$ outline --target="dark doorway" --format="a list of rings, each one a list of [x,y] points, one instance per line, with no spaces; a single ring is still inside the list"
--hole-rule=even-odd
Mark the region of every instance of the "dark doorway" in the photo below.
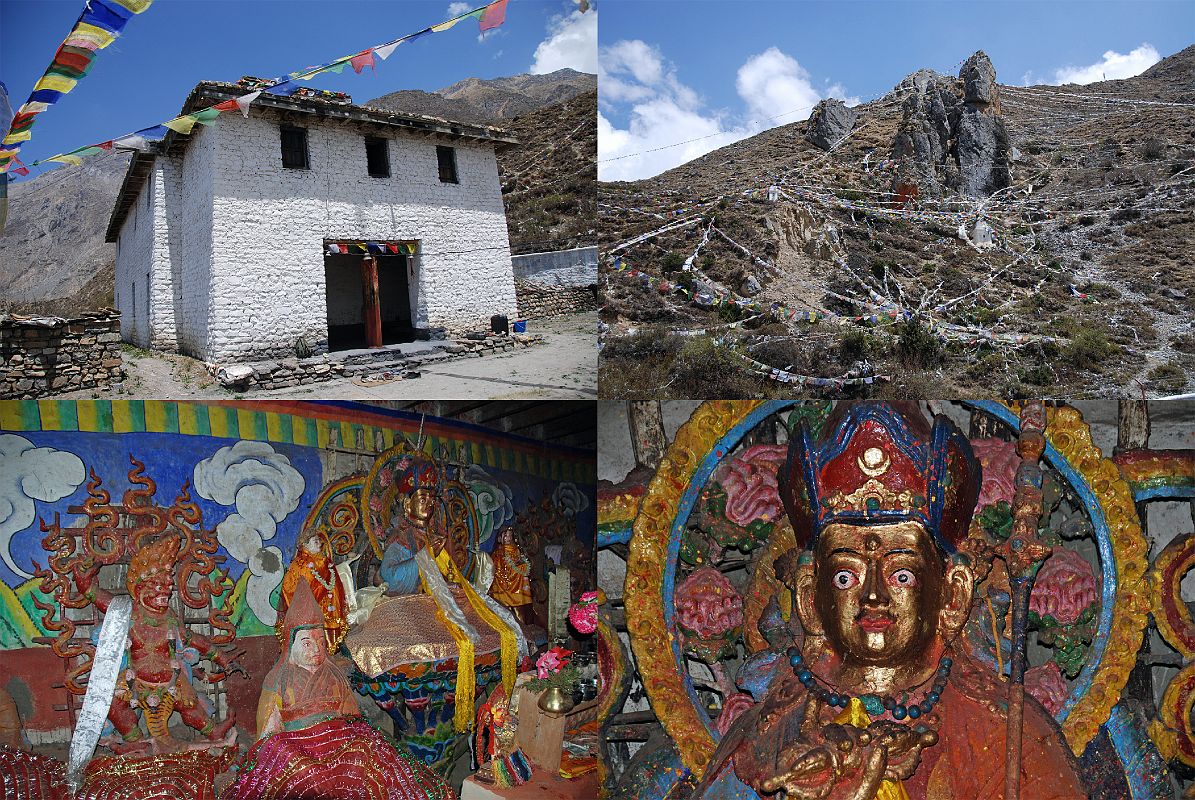
[[[327,313],[330,351],[364,348],[368,346],[364,314],[362,254],[325,254],[324,258],[327,296]],[[412,322],[411,307],[409,255],[388,254],[370,256],[376,259],[378,282],[378,305],[380,310],[382,339],[383,345],[415,341],[415,334]]]

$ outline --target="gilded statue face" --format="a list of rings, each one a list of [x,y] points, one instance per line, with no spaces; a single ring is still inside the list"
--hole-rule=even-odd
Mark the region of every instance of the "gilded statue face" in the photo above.
[[[326,657],[326,652],[323,632],[318,629],[305,629],[300,631],[295,635],[290,652],[290,660],[294,663],[307,669],[314,669],[322,665]]]
[[[938,631],[939,614],[944,604],[945,565],[926,529],[917,521],[878,526],[831,524],[823,531],[817,543],[814,607],[824,627],[827,640],[846,662],[893,666],[911,661],[928,649]]]
[[[413,521],[424,522],[430,518],[434,507],[435,496],[433,490],[425,488],[423,489],[418,489],[409,496],[408,515]]]

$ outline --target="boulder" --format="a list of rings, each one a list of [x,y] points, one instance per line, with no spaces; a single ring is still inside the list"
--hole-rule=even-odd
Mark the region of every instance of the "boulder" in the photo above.
[[[856,110],[846,106],[841,100],[827,98],[818,103],[812,113],[806,133],[807,140],[823,150],[828,150],[837,144],[853,129],[856,119]]]
[[[741,289],[741,293],[746,296],[751,297],[757,295],[762,289],[761,285],[754,275],[748,275],[743,281]]]
[[[995,81],[996,75],[994,67],[986,54],[981,49],[967,59],[960,70],[959,77],[963,84],[965,102],[972,103],[991,104],[995,99]]]

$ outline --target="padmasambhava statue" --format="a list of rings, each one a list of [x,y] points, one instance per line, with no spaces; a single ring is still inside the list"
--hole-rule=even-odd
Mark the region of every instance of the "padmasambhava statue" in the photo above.
[[[731,761],[737,776],[761,794],[792,798],[970,799],[1003,797],[1008,683],[953,645],[970,612],[978,570],[985,576],[991,556],[969,529],[982,475],[966,438],[946,417],[937,416],[931,431],[916,405],[899,409],[883,403],[842,403],[837,406],[816,443],[804,426],[793,436],[779,482],[779,491],[802,553],[778,560],[777,573],[793,592],[794,609],[804,630],[803,642],[788,648],[763,701],[736,720],[708,768],[698,796]],[[1054,721],[1035,699],[1025,696],[1021,796],[1043,800],[1086,797],[1076,764]]]

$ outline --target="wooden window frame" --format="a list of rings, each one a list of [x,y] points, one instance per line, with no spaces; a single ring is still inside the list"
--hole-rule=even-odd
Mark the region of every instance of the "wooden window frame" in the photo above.
[[[281,125],[280,134],[282,164],[285,169],[310,169],[308,132],[306,128],[290,125]],[[302,140],[302,164],[288,163],[288,151],[293,155],[297,153],[297,148],[287,146],[287,134],[300,133]]]
[[[382,137],[365,136],[367,167],[367,175],[374,178],[391,178],[391,170],[389,154],[389,140]],[[380,153],[383,170],[379,171],[374,170],[374,160],[371,156],[371,148],[374,148],[374,153]]]
[[[443,145],[436,145],[439,178],[441,183],[445,183],[460,184],[459,173],[457,168],[456,153],[456,148],[451,146]],[[447,154],[447,160],[444,158]],[[448,174],[446,178],[446,171]]]

